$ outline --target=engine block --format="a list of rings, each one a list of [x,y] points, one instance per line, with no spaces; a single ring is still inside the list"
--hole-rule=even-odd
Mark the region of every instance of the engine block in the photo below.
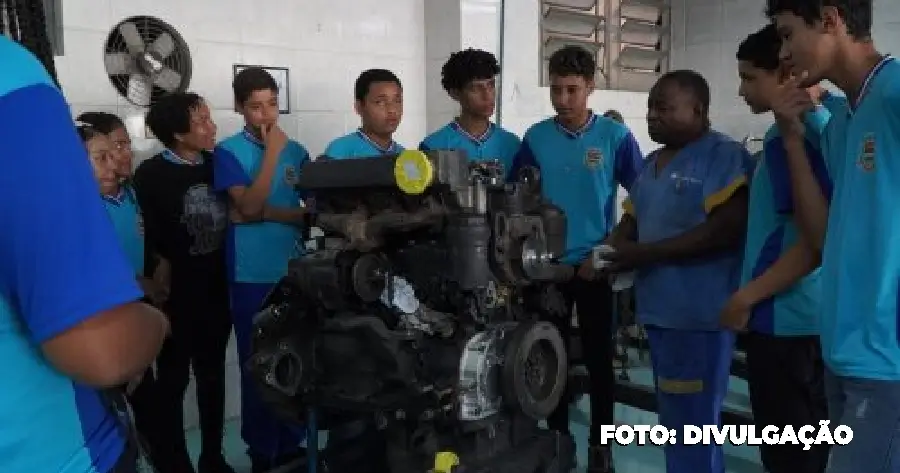
[[[257,317],[249,369],[269,403],[283,416],[302,421],[309,405],[325,413],[353,413],[373,416],[394,441],[392,473],[423,473],[429,460],[439,451],[457,451],[473,471],[507,471],[481,468],[501,456],[545,437],[536,426],[556,408],[564,391],[569,366],[563,339],[548,318],[567,314],[555,284],[572,277],[572,268],[556,263],[565,246],[566,221],[563,211],[540,198],[540,172],[530,167],[508,181],[497,162],[470,164],[463,152],[405,152],[395,156],[307,163],[301,170],[298,186],[316,197],[309,223],[324,232],[307,255],[289,262],[288,276],[280,282]],[[508,470],[548,472],[558,455],[547,453],[533,468]]]

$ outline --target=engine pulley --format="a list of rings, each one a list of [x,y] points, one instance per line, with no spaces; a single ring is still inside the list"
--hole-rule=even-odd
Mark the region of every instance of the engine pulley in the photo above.
[[[566,388],[568,360],[564,342],[557,328],[551,322],[523,322],[515,328],[507,341],[501,382],[504,399],[510,408],[521,411],[530,418],[537,420],[544,420],[555,410],[563,396]]]

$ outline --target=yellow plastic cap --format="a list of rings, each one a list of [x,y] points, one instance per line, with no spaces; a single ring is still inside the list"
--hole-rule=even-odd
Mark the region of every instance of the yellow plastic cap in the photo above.
[[[433,468],[434,473],[451,473],[453,468],[454,467],[459,465],[459,458],[454,452],[438,452],[435,457],[434,470]]]
[[[394,174],[397,185],[400,190],[407,194],[418,195],[424,193],[427,188],[432,184],[434,177],[434,166],[423,152],[416,150],[405,150],[399,154],[395,162]]]

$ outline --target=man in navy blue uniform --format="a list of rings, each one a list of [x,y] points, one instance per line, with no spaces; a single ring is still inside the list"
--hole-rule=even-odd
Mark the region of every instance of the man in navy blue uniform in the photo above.
[[[600,444],[602,426],[613,424],[614,389],[612,319],[612,290],[607,280],[597,278],[592,266],[590,255],[593,247],[604,241],[615,224],[615,207],[618,184],[628,190],[643,167],[643,158],[635,138],[625,126],[615,121],[595,114],[587,107],[587,100],[594,87],[596,63],[592,54],[581,47],[564,47],[552,55],[549,62],[551,100],[557,115],[536,124],[527,131],[509,174],[513,180],[524,166],[532,166],[540,169],[542,192],[549,200],[563,209],[567,217],[567,246],[561,261],[577,268],[577,277],[562,288],[570,308],[576,306],[581,335],[584,360],[590,376],[591,432],[588,472],[605,473],[613,471],[610,446]],[[564,401],[548,420],[551,428],[568,434],[568,405]],[[565,336],[568,324],[560,324]]]

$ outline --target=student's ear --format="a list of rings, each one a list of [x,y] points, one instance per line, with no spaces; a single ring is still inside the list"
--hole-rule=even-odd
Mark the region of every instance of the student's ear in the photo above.
[[[363,107],[363,102],[359,100],[355,100],[354,103],[354,109],[357,114],[361,116]]]
[[[594,78],[590,80],[586,81],[586,87],[588,96],[589,95],[591,95],[595,89],[596,84]]]
[[[455,101],[459,102],[460,100],[461,92],[458,90],[450,90],[448,93],[451,98]]]

